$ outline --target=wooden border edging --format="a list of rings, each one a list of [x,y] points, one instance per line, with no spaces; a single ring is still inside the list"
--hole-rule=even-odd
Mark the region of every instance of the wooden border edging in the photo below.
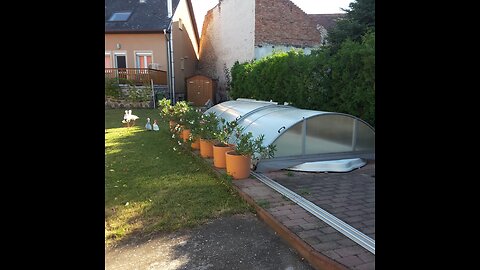
[[[269,213],[264,209],[257,204],[250,196],[238,188],[237,186],[233,185],[236,190],[245,201],[254,207],[257,212],[259,218],[263,221],[275,231],[282,238],[291,246],[317,270],[346,270],[347,268],[315,250],[285,226],[277,220]]]
[[[311,266],[317,270],[347,270],[348,268],[318,252],[285,226],[277,220],[269,213],[255,202],[247,193],[243,192],[240,188],[233,184],[231,185],[247,203],[254,207],[258,215],[259,219],[266,223],[269,226],[283,239],[292,247],[304,258],[309,262]],[[202,160],[205,164],[209,165],[209,167],[218,177],[222,178],[224,176],[207,161],[199,156],[196,152],[192,151],[191,152],[193,156]],[[243,181],[241,180],[231,180],[234,181]]]

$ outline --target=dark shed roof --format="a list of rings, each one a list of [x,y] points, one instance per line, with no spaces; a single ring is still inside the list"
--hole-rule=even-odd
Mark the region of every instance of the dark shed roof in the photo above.
[[[159,32],[168,28],[170,21],[167,17],[167,0],[145,0],[145,3],[140,3],[140,0],[105,0],[105,33],[126,32]],[[112,15],[117,12],[132,12],[127,21],[122,21],[112,22],[108,21]],[[172,8],[174,13],[180,0],[172,0]]]

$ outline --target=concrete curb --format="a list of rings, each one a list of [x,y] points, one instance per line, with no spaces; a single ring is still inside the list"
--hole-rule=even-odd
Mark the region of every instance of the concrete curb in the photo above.
[[[232,186],[247,203],[255,208],[259,218],[269,226],[283,239],[292,247],[304,258],[309,262],[312,267],[318,270],[347,270],[348,268],[320,253],[313,248],[277,220],[267,211],[258,205],[248,194],[244,192],[238,187],[232,184]],[[196,150],[191,150],[191,154],[195,157],[202,160],[219,178],[224,178],[223,174],[205,159],[199,156]],[[240,180],[231,180],[234,181],[242,181]]]

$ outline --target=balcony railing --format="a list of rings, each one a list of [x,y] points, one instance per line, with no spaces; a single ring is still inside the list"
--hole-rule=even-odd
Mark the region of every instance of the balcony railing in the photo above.
[[[165,71],[149,69],[150,68],[105,68],[105,78],[115,78],[127,80],[139,85],[150,83],[150,81],[152,78],[155,84],[167,85],[167,75]]]

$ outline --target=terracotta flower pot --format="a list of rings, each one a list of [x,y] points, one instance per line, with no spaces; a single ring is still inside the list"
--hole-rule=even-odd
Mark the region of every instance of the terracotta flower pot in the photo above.
[[[249,156],[238,155],[235,151],[229,151],[225,153],[226,157],[226,168],[227,174],[231,176],[235,179],[244,179],[249,177],[250,173],[251,161],[251,157]]]
[[[186,142],[189,138],[190,133],[190,129],[183,129],[182,132],[182,136],[184,141]]]
[[[200,139],[197,138],[194,142],[191,143],[191,145],[192,149],[196,149],[199,150],[200,148]]]
[[[213,156],[213,143],[208,140],[202,139],[200,139],[200,153],[201,157],[206,158],[212,158]]]
[[[214,166],[218,168],[225,168],[226,166],[226,157],[225,153],[229,151],[233,150],[233,145],[221,146],[219,146],[213,145],[213,154]]]

